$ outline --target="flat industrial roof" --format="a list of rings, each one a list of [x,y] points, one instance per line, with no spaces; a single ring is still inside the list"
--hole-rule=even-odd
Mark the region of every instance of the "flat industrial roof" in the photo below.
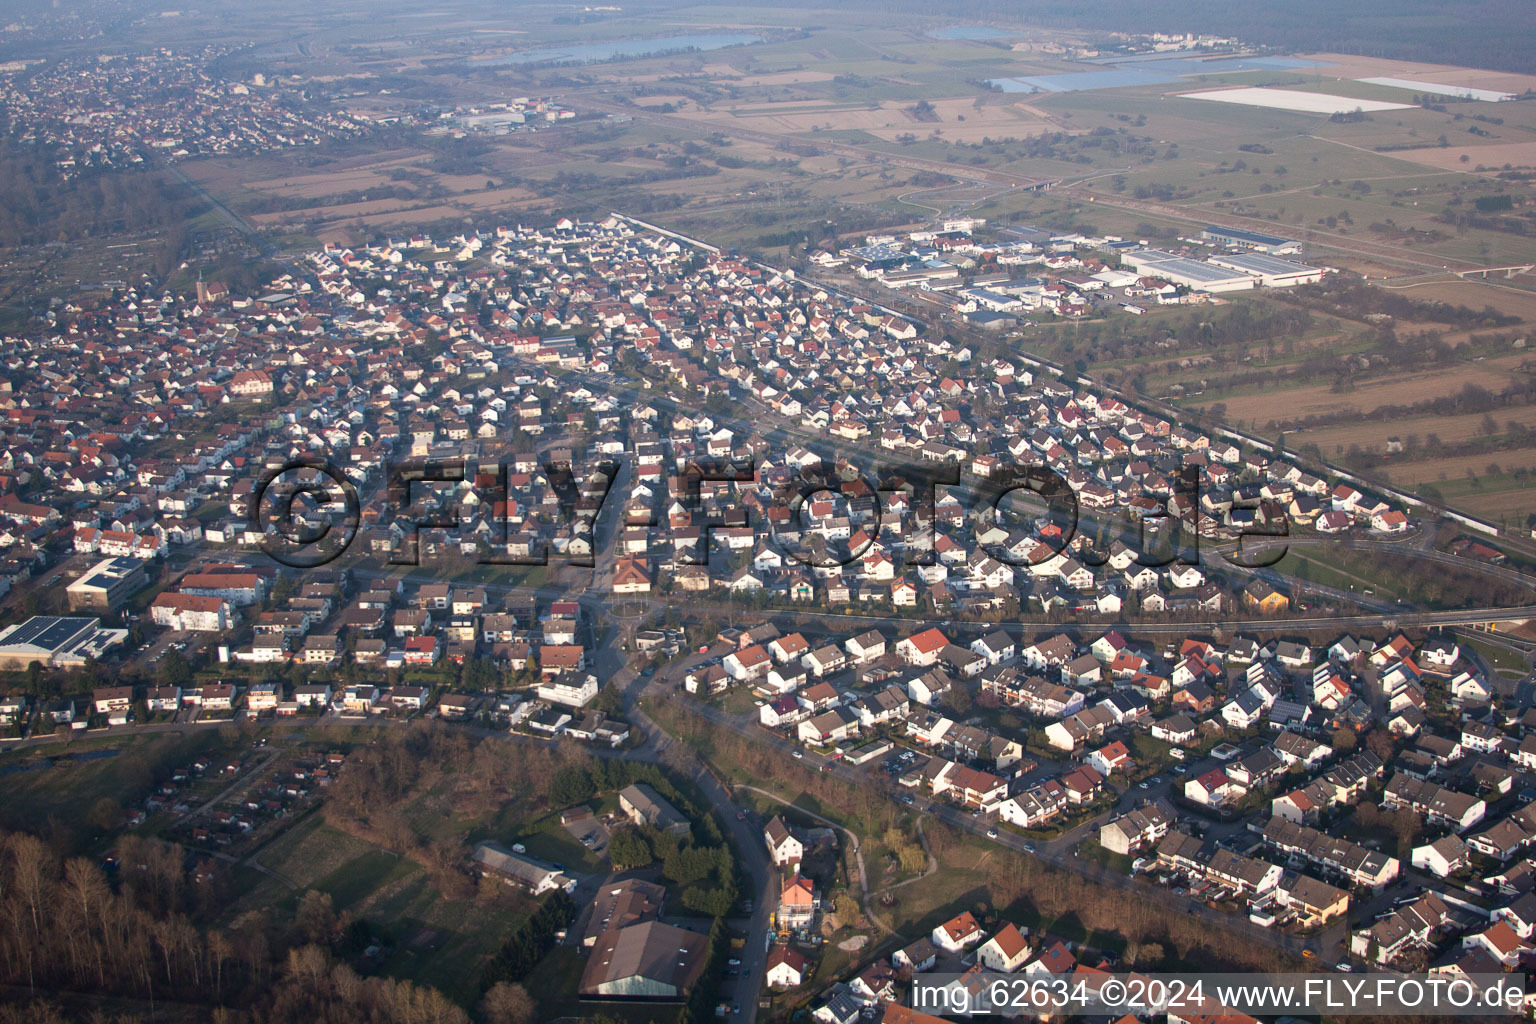
[[[1224,254],[1220,256],[1212,257],[1212,261],[1231,266],[1248,273],[1277,276],[1318,272],[1316,267],[1259,253],[1244,253],[1242,254]]]
[[[34,616],[17,626],[0,640],[0,648],[24,646],[29,646],[56,653],[85,630],[96,627],[100,619],[86,617]]]
[[[1169,259],[1157,261],[1149,266],[1152,273],[1162,275],[1172,274],[1203,284],[1211,284],[1240,279],[1251,276],[1244,273],[1215,266],[1211,264],[1186,258],[1177,257]]]
[[[126,556],[115,556],[99,562],[90,569],[72,585],[77,587],[98,586],[106,586],[133,573],[137,569],[143,568],[143,561]]]
[[[996,292],[983,288],[973,288],[965,290],[962,294],[992,302],[1009,303],[1018,301],[1017,297]]]
[[[1294,240],[1240,229],[1209,226],[1203,230],[1206,234],[1243,240],[1252,243],[1272,246],[1287,244]]]

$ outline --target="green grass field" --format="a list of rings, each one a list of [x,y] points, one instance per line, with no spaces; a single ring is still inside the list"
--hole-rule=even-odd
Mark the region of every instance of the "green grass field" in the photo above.
[[[479,966],[533,909],[532,901],[507,888],[493,903],[479,898],[462,903],[448,902],[439,894],[420,865],[325,824],[317,814],[291,829],[259,854],[259,863],[302,887],[298,893],[269,876],[252,872],[248,877],[254,882],[230,911],[231,920],[248,910],[269,907],[291,914],[304,888],[328,893],[336,911],[371,921],[392,950],[383,967],[388,974],[434,986],[471,1006],[478,998]]]
[[[0,819],[12,827],[36,827],[39,822],[54,821],[67,830],[75,830],[92,839],[106,838],[89,820],[89,813],[99,801],[108,801],[120,808],[131,811],[175,766],[187,765],[199,756],[225,749],[216,730],[204,730],[189,734],[89,736],[73,735],[67,744],[52,744],[0,756],[0,768],[24,767],[28,770],[9,770],[3,775],[6,797],[0,809]],[[110,756],[96,756],[108,751],[116,752]]]

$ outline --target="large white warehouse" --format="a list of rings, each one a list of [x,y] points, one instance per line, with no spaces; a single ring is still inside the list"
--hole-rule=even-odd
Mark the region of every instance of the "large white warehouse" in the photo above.
[[[1322,269],[1260,253],[1219,254],[1209,258],[1208,262],[1223,268],[1251,275],[1257,278],[1262,285],[1270,287],[1284,287],[1320,281],[1325,273]]]
[[[1136,250],[1122,254],[1121,261],[1145,275],[1158,277],[1179,285],[1184,285],[1195,291],[1214,293],[1223,293],[1255,289],[1258,280],[1251,275],[1159,250]]]

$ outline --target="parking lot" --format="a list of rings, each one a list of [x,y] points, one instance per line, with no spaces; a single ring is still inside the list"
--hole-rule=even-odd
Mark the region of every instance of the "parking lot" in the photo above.
[[[606,851],[611,834],[607,825],[598,816],[586,816],[563,824],[564,829],[577,841],[597,855],[601,855]]]

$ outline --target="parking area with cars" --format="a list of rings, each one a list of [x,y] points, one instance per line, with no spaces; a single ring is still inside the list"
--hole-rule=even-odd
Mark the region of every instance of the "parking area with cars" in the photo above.
[[[564,829],[577,841],[597,855],[603,854],[607,849],[611,834],[607,825],[603,819],[594,815],[588,815],[572,820],[562,822]]]

